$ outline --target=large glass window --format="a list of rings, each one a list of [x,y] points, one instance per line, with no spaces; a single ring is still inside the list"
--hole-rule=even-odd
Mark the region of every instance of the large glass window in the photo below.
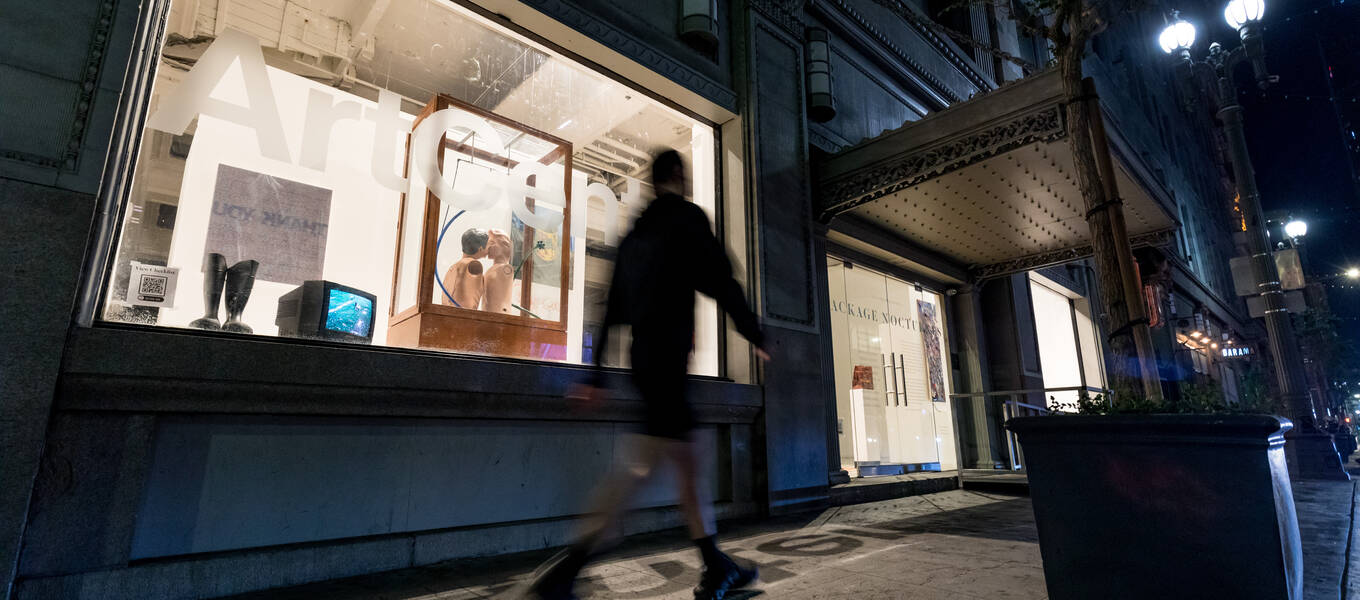
[[[101,317],[110,321],[574,362],[591,361],[616,243],[652,194],[646,175],[654,149],[671,146],[687,157],[692,177],[691,199],[713,216],[716,202],[715,137],[709,126],[448,0],[332,1],[317,0],[181,0],[173,2],[110,280],[105,290]],[[699,303],[693,372],[716,375],[718,367],[716,306],[705,299]],[[625,344],[618,344],[609,363],[621,363]]]
[[[1046,391],[1045,402],[1054,401],[1067,406],[1075,406],[1083,388],[1092,396],[1104,390],[1104,379],[1100,347],[1094,323],[1090,315],[1089,302],[1039,274],[1030,272],[1030,288],[1044,387],[1051,390],[1055,388],[1074,388],[1063,391]]]

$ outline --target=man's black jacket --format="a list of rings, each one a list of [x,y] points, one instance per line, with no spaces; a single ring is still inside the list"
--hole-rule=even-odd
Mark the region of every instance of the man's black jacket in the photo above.
[[[651,368],[685,371],[694,336],[695,292],[702,293],[714,299],[733,319],[739,333],[758,347],[763,347],[764,339],[757,318],[748,306],[741,288],[732,275],[731,262],[712,231],[707,216],[700,207],[676,195],[663,195],[652,201],[620,244],[615,264],[603,326],[595,350],[595,361],[597,368],[605,355],[610,329],[615,325],[630,325],[632,332],[632,356],[635,370],[641,361]]]

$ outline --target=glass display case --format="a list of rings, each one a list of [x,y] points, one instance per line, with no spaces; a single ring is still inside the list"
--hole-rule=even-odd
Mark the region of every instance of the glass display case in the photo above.
[[[570,270],[570,180],[572,151],[568,142],[442,94],[435,97],[416,118],[407,150],[406,169],[412,185],[400,203],[392,310],[387,339],[392,345],[481,352],[490,354],[562,360],[566,355]]]

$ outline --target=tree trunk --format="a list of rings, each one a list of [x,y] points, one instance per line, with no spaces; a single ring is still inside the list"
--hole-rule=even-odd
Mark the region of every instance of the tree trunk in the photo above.
[[[1083,77],[1082,60],[1088,36],[1078,16],[1070,20],[1068,47],[1058,49],[1058,64],[1067,100],[1065,108],[1078,188],[1084,200],[1098,283],[1103,304],[1111,363],[1107,366],[1110,388],[1123,394],[1140,392],[1145,398],[1159,402],[1162,398],[1142,291],[1125,224],[1122,202],[1119,197],[1103,131],[1103,124],[1093,90]]]

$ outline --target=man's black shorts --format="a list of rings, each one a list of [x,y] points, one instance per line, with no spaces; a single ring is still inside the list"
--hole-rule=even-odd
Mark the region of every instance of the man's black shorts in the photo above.
[[[679,368],[672,367],[662,368],[634,367],[633,378],[645,404],[644,433],[653,436],[683,440],[688,439],[696,425],[694,413],[686,394],[687,378],[685,366],[682,362]]]

